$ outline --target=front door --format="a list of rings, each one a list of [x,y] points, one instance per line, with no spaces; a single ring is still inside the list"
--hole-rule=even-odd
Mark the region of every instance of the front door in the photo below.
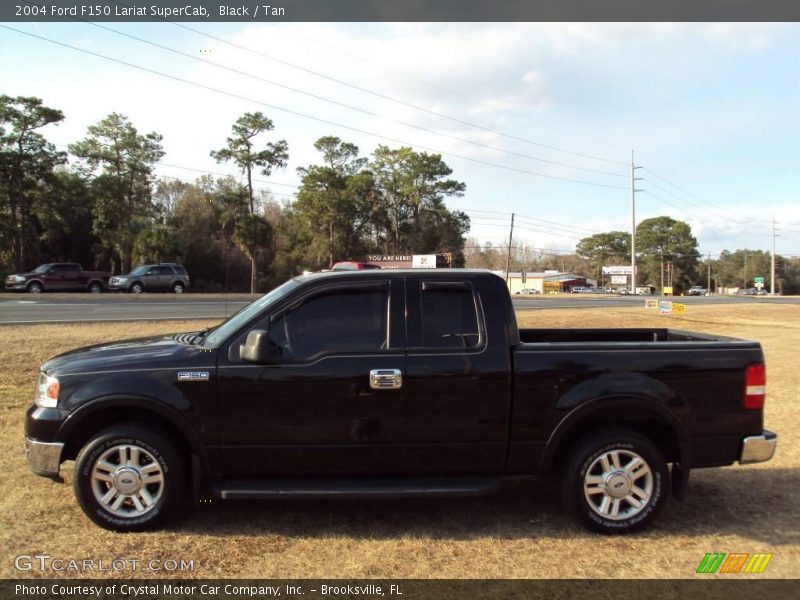
[[[219,470],[229,476],[328,475],[384,473],[396,470],[404,463],[406,454],[403,447],[386,442],[403,437],[404,432],[396,430],[406,409],[404,375],[406,364],[403,314],[404,281],[388,279],[317,287],[278,309],[278,313],[262,317],[228,345],[222,347],[219,360]],[[274,355],[265,366],[241,361],[239,349],[251,329],[267,329]]]

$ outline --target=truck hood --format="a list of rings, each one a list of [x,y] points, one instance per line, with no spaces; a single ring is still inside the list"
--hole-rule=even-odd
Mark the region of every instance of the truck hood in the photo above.
[[[191,344],[194,333],[182,333],[119,341],[84,347],[69,351],[52,358],[42,365],[42,369],[50,375],[75,374],[84,372],[107,371],[122,371],[147,368],[163,368],[214,367],[216,360],[216,351]]]

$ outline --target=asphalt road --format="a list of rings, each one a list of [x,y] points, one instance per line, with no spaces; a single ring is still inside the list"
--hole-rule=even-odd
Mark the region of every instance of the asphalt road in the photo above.
[[[134,296],[73,294],[43,295],[39,296],[2,294],[0,298],[0,325],[43,323],[65,323],[111,321],[214,319],[222,319],[232,314],[248,303],[252,297],[245,295],[230,295],[227,300],[221,296],[186,295],[179,297],[168,295],[150,295]],[[578,296],[564,295],[555,297],[512,297],[515,309],[532,309],[614,307],[638,306],[644,304],[645,296]],[[775,303],[800,304],[800,297],[685,297],[673,299],[688,304]]]

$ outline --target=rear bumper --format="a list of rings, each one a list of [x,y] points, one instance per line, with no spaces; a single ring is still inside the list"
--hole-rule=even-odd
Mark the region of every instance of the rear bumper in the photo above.
[[[745,437],[742,442],[742,446],[739,461],[740,464],[746,464],[769,461],[773,457],[777,444],[777,434],[766,430],[760,435]]]
[[[33,473],[45,477],[58,478],[59,474],[62,452],[64,447],[64,443],[50,443],[37,441],[27,437],[25,439],[25,446],[26,456],[29,467]]]

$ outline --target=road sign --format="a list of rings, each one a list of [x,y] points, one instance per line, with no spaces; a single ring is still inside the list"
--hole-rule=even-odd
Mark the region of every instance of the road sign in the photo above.
[[[628,276],[626,275],[611,275],[611,283],[614,284],[626,284],[628,280]]]
[[[646,299],[645,302],[645,307],[649,309],[654,309],[658,308],[658,301],[654,299]]]
[[[672,302],[667,300],[659,300],[659,310],[660,314],[670,314],[672,311]]]
[[[685,304],[673,302],[672,305],[672,312],[678,314],[685,314],[686,305]]]
[[[759,277],[754,277],[754,283],[758,284],[759,283],[764,284],[765,282],[765,278],[762,276],[757,276]]]

